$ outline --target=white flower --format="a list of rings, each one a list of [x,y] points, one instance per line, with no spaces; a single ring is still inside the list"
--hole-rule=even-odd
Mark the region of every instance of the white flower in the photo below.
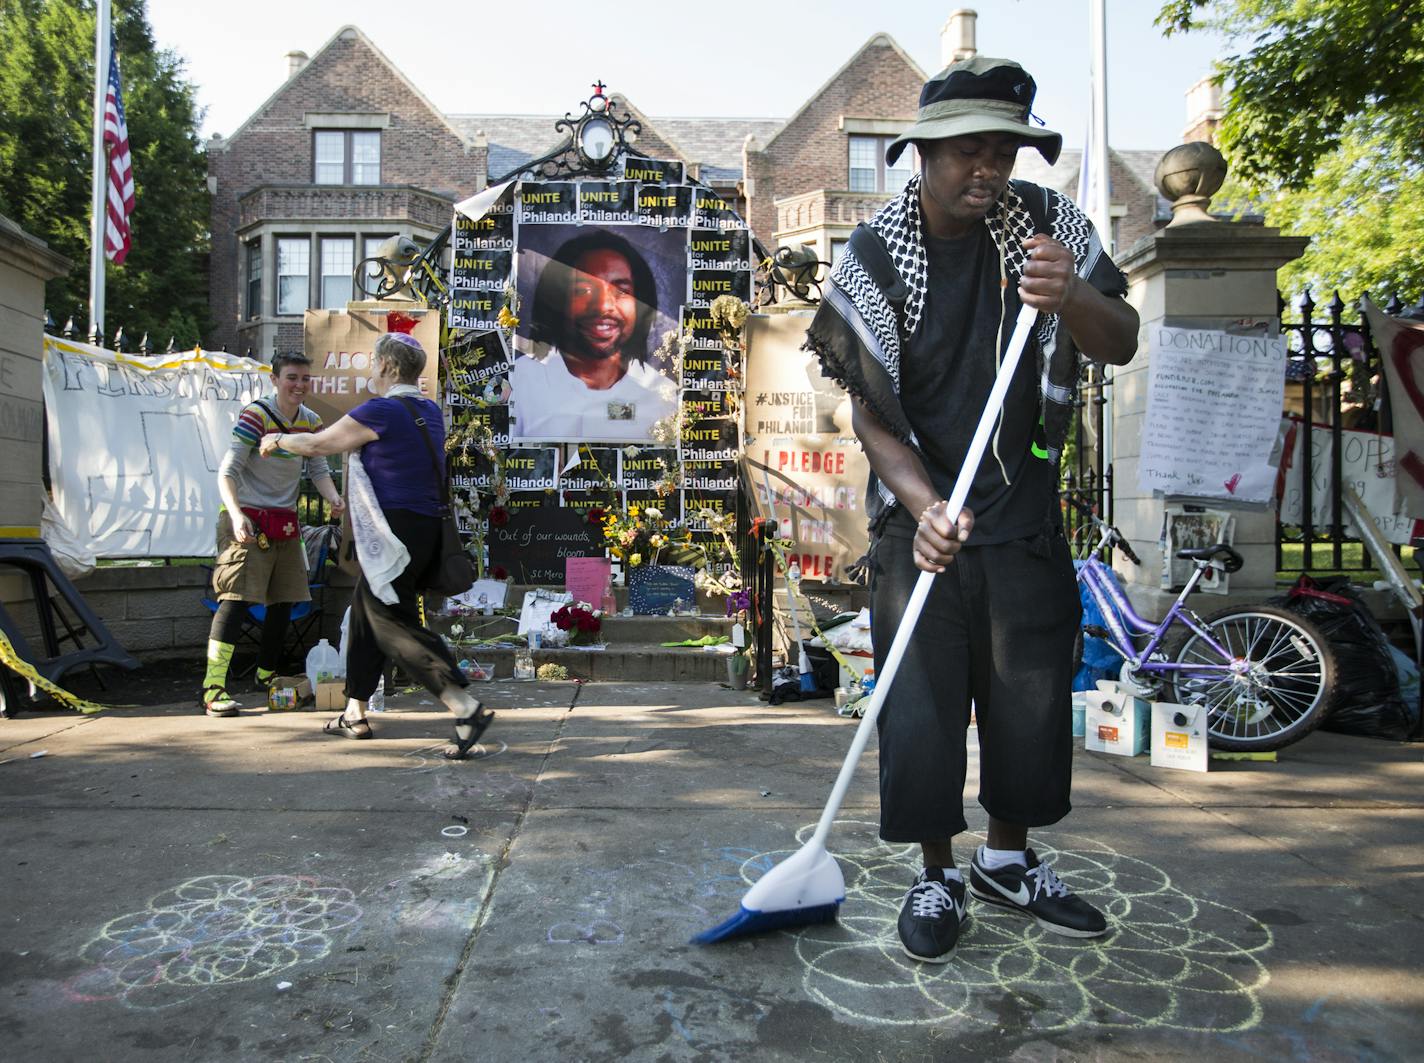
[[[637,458],[641,453],[641,448],[635,445],[631,445],[624,448],[623,453],[628,458],[633,459]]]
[[[451,634],[457,638],[463,634],[464,630],[463,626],[459,624],[455,624],[450,626],[449,630]]]
[[[648,507],[644,512],[648,520],[658,520],[662,519],[662,512],[658,509],[654,507]]]

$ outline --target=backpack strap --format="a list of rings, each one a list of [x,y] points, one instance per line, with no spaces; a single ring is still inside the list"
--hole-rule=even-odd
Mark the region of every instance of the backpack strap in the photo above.
[[[848,240],[848,246],[854,253],[869,277],[879,287],[894,310],[897,321],[904,321],[904,307],[910,293],[909,287],[897,270],[882,236],[873,228],[862,221],[854,230]]]
[[[426,421],[413,400],[405,396],[397,396],[396,400],[405,408],[415,423],[426,446],[440,487],[443,505],[448,509],[450,503],[448,478],[435,452]]]

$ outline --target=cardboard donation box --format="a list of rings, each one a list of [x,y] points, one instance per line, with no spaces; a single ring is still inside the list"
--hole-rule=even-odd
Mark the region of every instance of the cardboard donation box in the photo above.
[[[1168,703],[1152,703],[1150,763],[1156,767],[1163,767],[1202,772],[1208,771],[1209,757],[1207,726],[1207,708],[1202,705],[1183,705]]]
[[[1148,750],[1151,714],[1148,702],[1123,689],[1115,682],[1102,679],[1097,690],[1086,692],[1084,749],[1127,756],[1135,756]]]
[[[347,699],[344,694],[345,682],[344,678],[331,681],[319,682],[315,689],[315,710],[320,711],[341,711],[345,709]]]

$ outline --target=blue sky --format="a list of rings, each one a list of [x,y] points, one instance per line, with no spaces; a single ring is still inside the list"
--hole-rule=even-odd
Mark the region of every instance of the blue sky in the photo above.
[[[343,24],[356,24],[444,111],[456,113],[564,113],[589,93],[588,85],[599,77],[650,115],[788,117],[875,32],[887,32],[930,74],[939,68],[939,33],[951,10],[968,5],[977,9],[980,53],[1017,58],[1041,86],[1036,112],[1072,146],[1081,146],[1088,107],[1088,0],[982,0],[977,4],[836,0],[784,3],[729,0],[714,4],[526,0],[518,5],[427,0],[407,6],[369,0],[246,0],[241,4],[194,3],[190,0],[149,0],[150,19],[159,44],[184,56],[208,113],[203,132],[230,134],[285,78],[287,50],[317,51]],[[1220,42],[1203,34],[1165,38],[1151,23],[1159,5],[1153,0],[1109,0],[1109,128],[1116,148],[1166,148],[1178,143],[1185,123],[1184,93],[1220,53]]]

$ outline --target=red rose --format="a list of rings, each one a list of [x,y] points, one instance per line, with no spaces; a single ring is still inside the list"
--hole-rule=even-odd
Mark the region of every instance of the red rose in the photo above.
[[[491,572],[494,579],[502,581],[507,579],[509,575],[508,571],[504,565],[494,565]]]
[[[504,506],[495,506],[490,511],[489,516],[490,524],[494,527],[502,527],[508,524],[509,518],[509,512]]]
[[[601,525],[605,516],[605,510],[599,507],[593,507],[587,513],[586,520],[590,525],[597,526]]]

